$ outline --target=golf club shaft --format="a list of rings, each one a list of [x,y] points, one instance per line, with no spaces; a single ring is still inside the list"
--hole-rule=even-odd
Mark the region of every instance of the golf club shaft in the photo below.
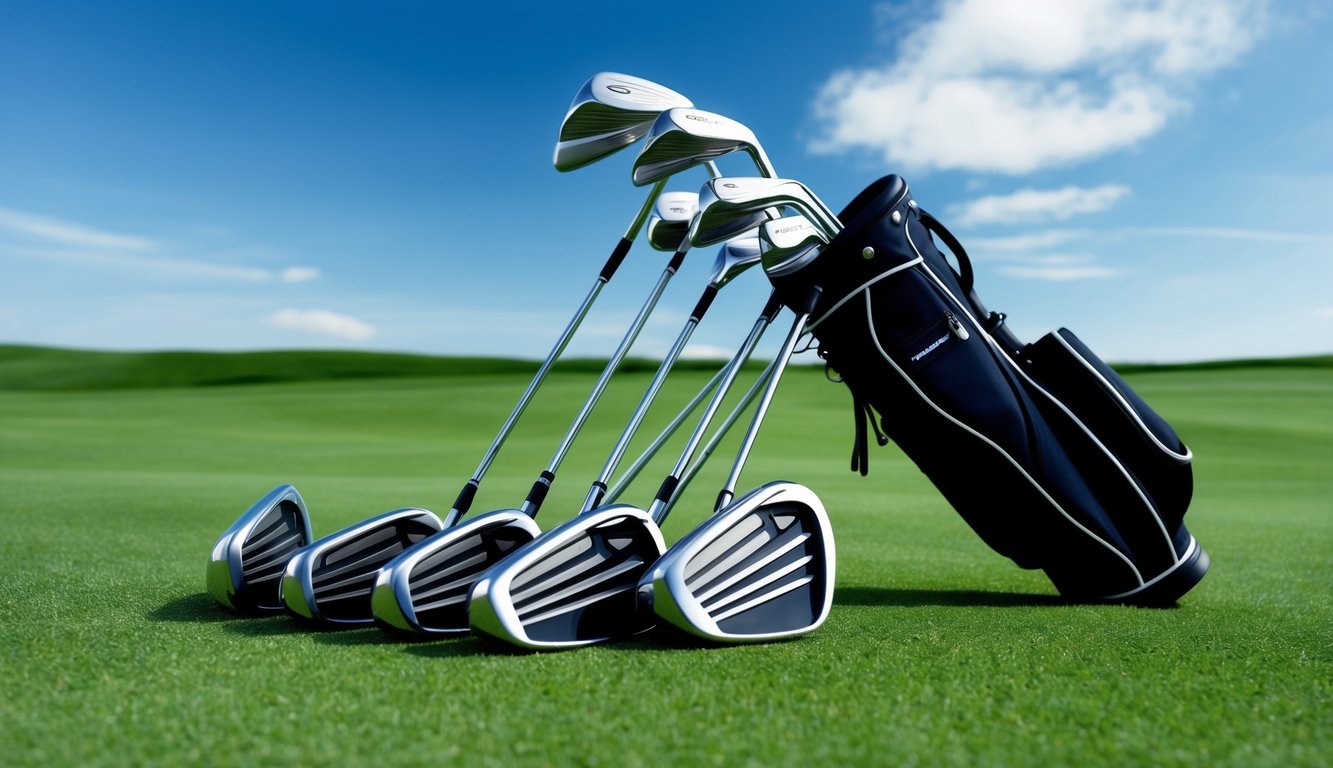
[[[798,314],[786,339],[774,362],[775,365],[758,403],[750,425],[742,440],[735,462],[714,507],[715,511],[724,508],[731,500],[740,475],[786,366],[804,329],[805,324],[811,314],[808,307]],[[814,305],[812,299],[808,305]]]
[[[602,502],[608,504],[614,502],[636,478],[699,405],[706,399],[721,379],[725,371],[725,364],[709,380],[659,433],[650,444],[621,475],[607,492]]]
[[[660,523],[669,502],[693,454],[741,368],[782,306],[775,292],[771,296],[737,353],[729,363],[722,379],[670,474],[663,482],[648,512],[655,522]]]
[[[687,240],[681,246],[659,278],[652,291],[604,368],[593,389],[547,466],[533,486],[521,509],[524,513],[535,516],[554,478],[556,472],[607,386],[651,314],[658,300],[688,252],[689,244]]]
[[[460,492],[444,521],[446,527],[452,526],[470,507],[482,479],[497,456],[503,444],[550,371],[557,358],[561,355],[603,288],[608,283],[623,261],[651,212],[656,200],[666,186],[666,178],[652,186],[643,204],[601,270],[597,279],[541,365],[483,457],[475,472]]]
[[[711,282],[704,290],[677,338],[661,362],[647,390],[636,407],[620,437],[590,490],[582,508],[585,512],[598,506],[607,492],[607,484],[627,449],[630,442],[692,334],[710,307],[718,291],[718,287]]]
[[[763,370],[702,449],[686,471],[667,505],[668,509],[674,505],[686,488],[707,462],[725,436],[743,414],[755,400],[775,369],[778,361],[774,360]]]

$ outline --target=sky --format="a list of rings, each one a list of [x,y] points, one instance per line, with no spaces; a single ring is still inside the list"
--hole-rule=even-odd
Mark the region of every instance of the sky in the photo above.
[[[0,343],[132,350],[322,348],[543,357],[647,193],[629,182],[634,148],[568,174],[553,170],[551,155],[560,121],[579,87],[597,71],[624,72],[656,81],[753,128],[781,176],[802,180],[835,210],[887,172],[906,177],[918,202],[954,230],[975,260],[979,293],[1025,339],[1068,326],[1108,360],[1155,362],[1333,353],[1333,8],[1317,2],[1087,0],[663,4],[601,3],[83,2],[8,3],[0,27]],[[618,340],[668,258],[641,240],[583,325],[568,353],[604,357]],[[729,284],[688,348],[692,357],[722,356],[739,344],[768,293],[756,270]],[[684,322],[714,257],[711,249],[690,255],[634,349],[636,355],[661,355]],[[697,169],[672,180],[671,189],[694,190],[707,178]],[[728,175],[755,175],[744,157],[719,162]]]

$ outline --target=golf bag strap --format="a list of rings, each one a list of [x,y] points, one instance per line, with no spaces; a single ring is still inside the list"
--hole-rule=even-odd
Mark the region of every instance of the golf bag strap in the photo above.
[[[958,262],[958,268],[955,273],[959,280],[959,284],[973,308],[978,318],[987,319],[990,315],[982,303],[974,288],[974,272],[970,259],[962,245],[954,235],[940,222],[925,210],[917,208],[921,222],[930,231],[939,237]]]

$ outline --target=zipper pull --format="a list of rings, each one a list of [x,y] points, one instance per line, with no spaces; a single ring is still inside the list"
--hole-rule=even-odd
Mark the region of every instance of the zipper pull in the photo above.
[[[970,334],[963,326],[956,316],[946,309],[945,313],[947,321],[953,334],[961,340],[965,341],[970,338]]]

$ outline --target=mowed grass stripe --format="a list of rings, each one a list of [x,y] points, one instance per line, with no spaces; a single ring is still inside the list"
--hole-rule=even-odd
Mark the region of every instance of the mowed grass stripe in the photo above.
[[[795,369],[784,382],[741,485],[782,478],[806,483],[822,497],[834,523],[840,561],[835,607],[824,629],[798,642],[700,650],[663,633],[566,654],[502,654],[472,638],[405,645],[373,630],[313,634],[282,618],[245,620],[221,612],[203,593],[203,563],[214,539],[248,504],[278,482],[294,481],[311,506],[316,535],[399,505],[445,511],[526,382],[523,373],[192,388],[0,392],[0,676],[0,733],[7,765],[183,763],[770,765],[848,764],[1321,765],[1327,761],[1333,676],[1333,516],[1333,372],[1317,367],[1175,371],[1131,374],[1131,383],[1178,428],[1196,452],[1197,495],[1186,522],[1215,560],[1209,576],[1173,610],[1062,605],[1041,573],[1022,571],[986,548],[896,448],[872,449],[869,479],[848,472],[852,425],[847,395],[815,371]],[[544,389],[483,485],[478,510],[519,503],[593,381],[587,373],[561,372]],[[618,377],[562,472],[539,522],[546,528],[572,514],[649,376]],[[732,436],[666,525],[670,542],[703,517],[735,449]],[[672,380],[639,445],[708,377],[692,370]],[[674,455],[661,458],[624,500],[646,504]]]

